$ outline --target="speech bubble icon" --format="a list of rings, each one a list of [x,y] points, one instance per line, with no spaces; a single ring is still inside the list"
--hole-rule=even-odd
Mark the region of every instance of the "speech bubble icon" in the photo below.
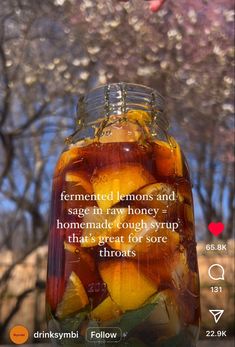
[[[216,280],[224,280],[224,274],[225,272],[223,266],[222,266],[219,264],[213,264],[209,267],[208,272],[208,274],[211,279]]]

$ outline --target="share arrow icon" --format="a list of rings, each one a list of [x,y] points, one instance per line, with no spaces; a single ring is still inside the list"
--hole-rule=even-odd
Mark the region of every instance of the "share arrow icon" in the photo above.
[[[209,311],[213,316],[215,323],[219,323],[218,322],[223,314],[224,312],[224,310],[209,310]]]

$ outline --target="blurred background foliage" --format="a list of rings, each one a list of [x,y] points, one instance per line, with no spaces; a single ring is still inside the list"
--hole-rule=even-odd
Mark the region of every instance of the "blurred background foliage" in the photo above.
[[[166,99],[168,116],[172,124],[171,131],[181,143],[190,165],[193,181],[196,206],[197,239],[210,239],[206,226],[212,221],[222,221],[226,226],[223,238],[232,238],[232,225],[234,213],[234,166],[233,49],[233,0],[178,0],[167,0],[158,12],[152,13],[146,1],[136,0],[125,2],[109,0],[0,0],[0,25],[0,222],[0,253],[11,252],[11,262],[5,266],[1,265],[0,297],[3,301],[15,268],[47,241],[50,189],[54,165],[64,145],[64,138],[73,131],[76,105],[79,95],[100,84],[123,81],[144,84],[158,90]],[[25,290],[18,295],[7,313],[0,310],[3,334],[28,294],[27,290],[43,289],[43,280],[37,279],[32,288],[25,286]]]

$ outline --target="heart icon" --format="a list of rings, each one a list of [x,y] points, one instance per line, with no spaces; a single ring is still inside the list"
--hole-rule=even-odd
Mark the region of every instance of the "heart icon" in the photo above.
[[[216,222],[218,223],[211,222],[208,226],[209,231],[215,236],[217,236],[223,232],[224,228],[224,224],[221,222]]]

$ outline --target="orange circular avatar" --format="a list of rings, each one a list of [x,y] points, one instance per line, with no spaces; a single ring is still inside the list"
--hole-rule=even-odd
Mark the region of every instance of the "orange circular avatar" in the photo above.
[[[21,325],[16,325],[10,329],[9,335],[12,342],[18,345],[23,344],[28,340],[29,336],[29,332],[27,328]]]

